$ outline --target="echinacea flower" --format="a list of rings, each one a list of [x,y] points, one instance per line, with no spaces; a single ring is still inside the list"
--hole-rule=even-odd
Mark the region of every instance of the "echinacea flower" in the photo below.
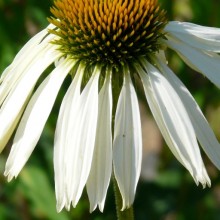
[[[98,207],[103,212],[106,195],[112,172],[112,163],[115,177],[122,197],[122,211],[132,205],[141,168],[142,148],[141,125],[137,94],[137,81],[142,83],[148,104],[166,142],[170,149],[183,166],[189,171],[197,184],[201,183],[204,187],[211,184],[206,170],[202,160],[198,142],[216,167],[220,169],[220,145],[198,105],[188,90],[168,66],[164,51],[169,48],[175,51],[191,68],[204,75],[220,88],[220,79],[219,75],[220,63],[220,29],[201,26],[183,22],[167,22],[165,11],[161,10],[156,0],[56,0],[51,10],[53,16],[49,19],[50,25],[31,39],[19,52],[12,63],[3,73],[0,80],[0,150],[2,151],[14,132],[15,134],[10,154],[6,163],[5,174],[9,180],[18,175],[34,149],[39,139],[61,86],[68,74],[72,77],[72,81],[62,101],[55,131],[54,150],[55,187],[57,203],[57,210],[61,211],[64,207],[69,210],[71,205],[76,206],[86,185],[91,211]],[[44,71],[51,65],[55,65],[53,71],[45,77]],[[36,89],[40,76],[45,78]]]

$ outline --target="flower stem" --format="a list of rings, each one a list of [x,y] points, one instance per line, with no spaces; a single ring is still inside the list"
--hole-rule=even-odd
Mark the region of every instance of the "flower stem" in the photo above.
[[[113,177],[113,184],[115,200],[116,207],[117,219],[118,220],[134,220],[133,206],[129,207],[130,208],[123,210],[125,211],[121,211],[122,205],[122,199],[116,180],[114,176]]]

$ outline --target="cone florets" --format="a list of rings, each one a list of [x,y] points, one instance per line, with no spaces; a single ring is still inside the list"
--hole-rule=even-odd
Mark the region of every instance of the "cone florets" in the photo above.
[[[159,40],[163,35],[162,30],[166,22],[165,12],[160,10],[156,0],[57,0],[54,7],[50,8],[54,17],[50,18],[49,21],[54,24],[57,28],[49,31],[59,36],[55,43],[61,45],[60,50],[66,55],[70,55],[74,58],[94,63],[95,62],[100,62],[109,64],[118,65],[128,62],[141,56],[148,56],[149,54],[159,50],[160,46]]]

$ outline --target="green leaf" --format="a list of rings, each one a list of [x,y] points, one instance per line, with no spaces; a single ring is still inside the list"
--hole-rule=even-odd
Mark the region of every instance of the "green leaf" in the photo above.
[[[56,207],[55,194],[53,189],[52,188],[48,178],[43,170],[37,167],[31,166],[29,166],[24,169],[21,173],[20,178],[20,183],[21,191],[23,191],[25,198],[28,198],[30,202],[30,211],[32,212],[33,216],[35,216],[39,218],[44,218],[54,220],[67,220],[68,218],[67,214],[65,212],[57,213],[56,211]]]

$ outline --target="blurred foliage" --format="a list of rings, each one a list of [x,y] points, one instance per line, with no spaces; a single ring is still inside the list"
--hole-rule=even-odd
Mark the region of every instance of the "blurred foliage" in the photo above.
[[[85,191],[76,208],[68,212],[64,210],[60,213],[56,213],[53,176],[53,138],[55,126],[59,105],[57,104],[48,121],[37,147],[23,170],[17,179],[8,183],[3,175],[5,162],[10,149],[10,142],[0,157],[0,220],[32,220],[36,219],[45,220],[65,220],[76,219],[110,220],[115,219],[114,198],[111,185],[108,191],[107,199],[103,215],[98,211],[94,211],[91,215],[89,212],[89,204],[87,196]],[[160,164],[158,170],[157,177],[150,181],[144,180],[140,180],[134,205],[136,220],[144,220],[148,219],[153,220],[161,219],[168,220],[193,220],[197,219],[204,220],[215,220],[220,219],[220,174],[204,154],[203,156],[208,172],[212,180],[212,187],[204,189],[201,186],[197,187],[189,174],[177,161],[167,147],[164,147],[160,155]],[[51,15],[49,9],[52,4],[53,0],[0,0],[0,73],[4,70],[25,42],[48,24],[46,18]],[[220,93],[218,89],[202,76],[188,68],[173,52],[169,51],[168,54],[169,60],[169,64],[187,86],[198,102],[206,115],[220,140]],[[169,20],[180,20],[194,22],[203,25],[220,27],[220,15],[219,11],[220,5],[220,0],[202,0],[198,1],[190,0],[161,0],[162,5],[166,9]]]

